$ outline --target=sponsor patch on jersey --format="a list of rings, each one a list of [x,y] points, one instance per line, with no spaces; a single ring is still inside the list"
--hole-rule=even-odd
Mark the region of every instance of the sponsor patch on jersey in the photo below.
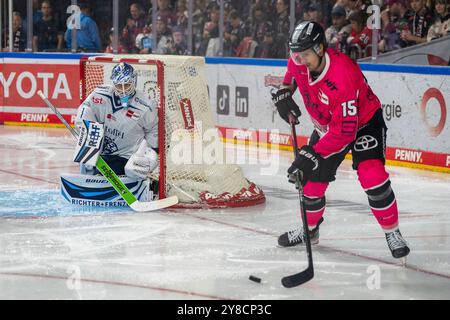
[[[103,98],[102,97],[98,97],[94,96],[92,98],[92,102],[95,104],[103,104],[104,102]]]
[[[328,79],[327,79],[324,81],[327,86],[327,87],[331,89],[331,91],[338,90],[338,89],[335,82],[331,81]]]
[[[126,115],[128,117],[132,119],[137,121],[140,117],[140,114],[132,110],[127,110]]]
[[[102,153],[103,154],[107,155],[112,154],[118,151],[119,150],[117,145],[110,137],[106,136],[105,136]]]
[[[329,100],[328,96],[324,93],[323,92],[321,89],[319,89],[318,94],[318,98],[323,104],[328,105],[329,105]]]

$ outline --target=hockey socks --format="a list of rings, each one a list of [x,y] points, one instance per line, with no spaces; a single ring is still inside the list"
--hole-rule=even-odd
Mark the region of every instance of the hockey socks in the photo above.
[[[308,181],[304,188],[304,199],[308,226],[310,230],[314,229],[317,226],[323,215],[325,210],[326,204],[325,192],[328,186],[328,183],[316,182],[312,182]]]
[[[358,167],[358,175],[360,183],[367,195],[370,207],[373,214],[383,229],[395,229],[398,225],[398,212],[397,205],[394,193],[392,189],[388,174],[385,170],[384,166],[380,160],[367,160],[360,163]]]

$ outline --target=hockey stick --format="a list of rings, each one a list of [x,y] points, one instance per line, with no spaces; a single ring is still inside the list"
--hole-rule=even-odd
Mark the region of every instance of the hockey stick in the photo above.
[[[314,269],[313,264],[311,244],[307,221],[307,218],[304,201],[303,187],[301,184],[301,173],[299,169],[296,174],[296,185],[298,186],[298,190],[300,206],[301,215],[303,222],[303,226],[305,237],[304,237],[308,259],[308,267],[304,270],[298,273],[291,275],[283,277],[281,281],[283,286],[287,288],[291,288],[302,284],[310,280],[314,277]],[[292,137],[293,142],[294,154],[296,158],[299,156],[298,147],[296,138],[295,119],[294,117],[290,117],[290,121]]]
[[[173,196],[159,200],[147,202],[138,201],[136,198],[122,182],[115,173],[103,159],[100,155],[95,166],[111,184],[118,193],[134,211],[140,212],[144,212],[157,210],[172,206],[178,203],[178,199],[177,196]],[[76,139],[79,133],[77,129],[72,128],[57,109],[39,89],[38,94],[52,111],[55,113],[58,118],[72,134]]]

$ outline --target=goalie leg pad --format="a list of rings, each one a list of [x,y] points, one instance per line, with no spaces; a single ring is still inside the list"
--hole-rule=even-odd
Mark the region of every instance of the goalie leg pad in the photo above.
[[[375,159],[377,160],[368,160],[361,162],[358,166],[358,171],[357,171],[360,183],[367,195],[370,207],[373,214],[383,229],[392,229],[398,226],[398,210],[395,195],[391,187],[391,183],[388,175],[381,160]]]
[[[315,228],[322,217],[325,211],[326,203],[325,192],[329,184],[320,182],[314,182],[308,181],[304,188],[304,193],[305,211],[306,209],[308,227],[311,229]]]
[[[96,175],[70,174],[62,174],[60,178],[61,184],[61,193],[66,200],[71,204],[87,206],[102,207],[118,207],[127,206],[127,204],[111,185],[105,177]],[[120,177],[121,180],[139,201],[145,202],[153,200],[153,193],[150,189],[150,180],[137,180],[126,177]]]

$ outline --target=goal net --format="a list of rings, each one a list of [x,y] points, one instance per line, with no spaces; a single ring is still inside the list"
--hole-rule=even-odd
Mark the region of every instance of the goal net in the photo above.
[[[150,99],[157,100],[159,104],[158,113],[159,166],[150,177],[159,181],[159,199],[174,195],[179,197],[179,207],[235,207],[255,205],[265,201],[265,196],[262,190],[244,177],[242,170],[239,166],[230,162],[213,120],[205,77],[205,63],[203,57],[146,55],[115,55],[82,58],[80,63],[81,81],[81,97],[83,101],[98,85],[111,84],[110,77],[112,68],[119,62],[126,62],[132,65],[138,74],[137,89],[147,93]]]

